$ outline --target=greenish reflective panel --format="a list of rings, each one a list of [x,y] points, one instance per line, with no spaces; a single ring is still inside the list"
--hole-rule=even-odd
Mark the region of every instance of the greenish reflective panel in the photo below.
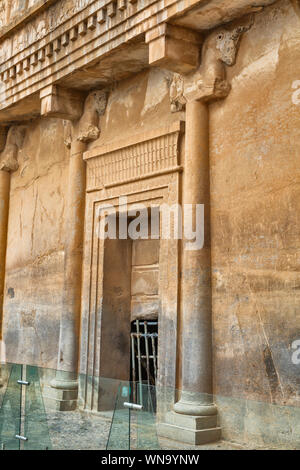
[[[129,384],[123,383],[119,385],[115,402],[115,406],[109,436],[106,448],[108,450],[130,450],[130,410],[126,407],[124,405],[125,402],[129,402],[130,392],[130,388]]]
[[[5,391],[6,391],[12,367],[11,364],[1,364],[0,362],[0,409],[5,395]]]
[[[38,367],[32,366],[26,366],[26,380],[30,384],[26,386],[25,405],[25,413],[24,434],[28,440],[24,442],[24,450],[51,450],[51,443],[46,413],[41,389],[39,371]]]
[[[142,450],[157,450],[160,448],[157,433],[155,410],[156,402],[156,391],[155,387],[148,385],[138,385],[138,401],[142,406],[142,410],[136,411],[137,415],[137,449]]]
[[[20,450],[20,441],[15,436],[20,434],[21,414],[21,387],[18,383],[22,376],[22,366],[14,364],[9,366],[9,376],[2,402],[0,410],[0,449],[5,450]]]

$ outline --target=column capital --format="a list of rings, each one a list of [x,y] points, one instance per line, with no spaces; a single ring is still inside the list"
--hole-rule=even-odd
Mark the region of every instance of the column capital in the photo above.
[[[86,144],[97,139],[100,135],[99,120],[99,116],[104,115],[107,104],[107,92],[102,90],[92,90],[84,100],[81,114],[75,123],[64,119],[64,144],[70,149],[72,154],[77,153],[82,153],[86,148]]]
[[[95,140],[99,137],[100,133],[99,124],[99,116],[102,116],[105,112],[107,104],[107,93],[102,90],[95,90],[90,92],[86,99],[84,103],[84,110],[78,123],[75,130],[75,139],[80,142],[87,143],[91,141]]]
[[[19,166],[17,159],[18,151],[22,147],[25,135],[26,127],[25,125],[12,125],[9,129],[7,134],[5,146],[3,150],[0,155],[0,170],[8,172],[13,172],[17,170]]]
[[[170,88],[170,93],[171,107],[173,112],[182,110],[187,101],[198,101],[209,102],[221,99],[227,97],[231,89],[231,86],[227,79],[226,66],[233,66],[235,63],[242,34],[249,30],[253,23],[253,15],[226,26],[217,28],[205,38],[202,48],[202,56],[201,63],[197,70],[191,73],[184,75],[175,74]]]

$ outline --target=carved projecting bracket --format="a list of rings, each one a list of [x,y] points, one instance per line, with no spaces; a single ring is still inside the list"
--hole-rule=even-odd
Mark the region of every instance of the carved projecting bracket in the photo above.
[[[173,79],[170,86],[170,94],[171,112],[178,112],[184,110],[186,101],[186,99],[184,96],[184,80],[183,76],[177,73],[173,74]]]
[[[227,80],[226,66],[231,66],[235,64],[238,50],[242,34],[250,29],[253,24],[254,18],[252,16],[226,27],[221,27],[215,30],[207,36],[203,44],[202,51],[202,59],[198,70],[188,75],[182,76],[175,73],[170,88],[171,111],[174,112],[182,110],[186,101],[191,100],[211,101],[224,98],[229,94],[231,87]]]
[[[77,142],[87,143],[97,139],[100,135],[99,120],[99,116],[104,115],[107,103],[107,93],[100,90],[94,90],[86,97],[80,119],[75,123],[73,123],[69,120],[63,120],[64,128],[64,144],[70,149],[72,145],[72,142],[79,141]]]
[[[40,91],[41,109],[41,116],[46,117],[65,119],[67,120],[74,121],[78,120],[82,116],[83,108],[84,94],[79,91],[65,88],[55,85],[51,85]]]
[[[19,166],[17,159],[18,151],[22,147],[25,135],[26,127],[21,125],[22,126],[11,126],[8,132],[5,147],[0,156],[0,170],[8,172],[13,172],[17,170]]]
[[[84,105],[84,111],[80,119],[76,135],[76,140],[87,143],[98,138],[100,134],[100,130],[98,127],[99,120],[99,116],[104,115],[107,103],[107,96],[106,92],[97,90],[90,93],[86,99]]]

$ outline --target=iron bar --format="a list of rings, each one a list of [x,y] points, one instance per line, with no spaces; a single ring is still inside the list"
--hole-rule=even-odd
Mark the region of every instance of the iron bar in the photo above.
[[[22,370],[21,374],[22,374],[20,382],[22,382],[21,387],[21,401],[20,418],[19,433],[15,437],[20,440],[20,450],[24,450],[24,442],[28,440],[28,438],[24,436],[26,414],[25,416],[26,410],[26,386],[23,385],[23,382],[28,382],[27,379],[27,367],[26,365],[22,365]]]
[[[156,349],[154,336],[151,336],[152,347],[152,351],[153,359],[154,368],[155,382],[157,378],[157,360]]]
[[[134,336],[135,335],[131,334],[131,345],[132,351],[131,355],[132,361],[132,373],[133,391],[133,400],[135,403],[136,399],[136,387],[135,383],[136,381],[136,372],[135,361],[136,357],[135,350],[135,343]]]
[[[140,393],[139,395],[140,403],[142,403],[142,376],[141,357],[141,352],[140,337],[139,335],[140,331],[140,327],[139,320],[136,320],[136,327],[138,335],[137,338],[138,359],[138,371],[139,389]]]
[[[149,387],[150,385],[150,370],[149,353],[148,334],[147,323],[148,322],[144,321],[144,333],[145,333],[144,337],[145,341],[146,359],[147,380],[147,383]]]
[[[157,344],[158,334],[156,330],[158,323],[153,321],[139,320],[135,320],[133,324],[133,329],[131,333],[131,368],[132,366],[131,377],[133,382],[132,395],[132,399],[134,403],[139,403],[146,406],[143,386],[143,382],[147,384],[148,407],[150,398],[150,385],[154,385],[157,377]]]

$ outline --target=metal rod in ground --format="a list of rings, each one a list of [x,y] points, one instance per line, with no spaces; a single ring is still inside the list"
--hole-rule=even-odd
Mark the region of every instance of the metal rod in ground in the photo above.
[[[132,361],[132,375],[133,393],[133,400],[135,403],[136,399],[136,366],[135,361],[136,357],[135,348],[135,339],[134,334],[131,334],[131,347],[132,351],[131,355]]]
[[[22,372],[21,383],[22,383],[20,386],[21,390],[20,417],[19,436],[23,438],[20,439],[16,436],[20,441],[20,450],[24,450],[24,442],[26,438],[24,434],[25,429],[26,411],[26,388],[28,388],[22,384],[27,381],[26,380],[27,376],[27,367],[26,365],[22,365]]]
[[[144,334],[145,344],[146,355],[147,373],[147,381],[148,387],[150,384],[150,368],[149,355],[148,330],[147,325],[147,321],[144,321],[144,330],[145,336]]]
[[[141,357],[141,353],[140,334],[140,324],[139,320],[136,320],[137,337],[138,361],[138,370],[139,390],[139,396],[140,404],[143,404],[142,389],[142,374]]]
[[[157,379],[157,364],[156,351],[155,340],[154,335],[151,335],[152,347],[152,352],[154,367],[155,383]]]
[[[149,352],[149,345],[148,340],[149,342],[148,332],[147,321],[144,321],[144,334],[146,355],[146,359],[147,377],[147,393],[148,411],[149,409],[149,403],[150,385],[150,371]]]

